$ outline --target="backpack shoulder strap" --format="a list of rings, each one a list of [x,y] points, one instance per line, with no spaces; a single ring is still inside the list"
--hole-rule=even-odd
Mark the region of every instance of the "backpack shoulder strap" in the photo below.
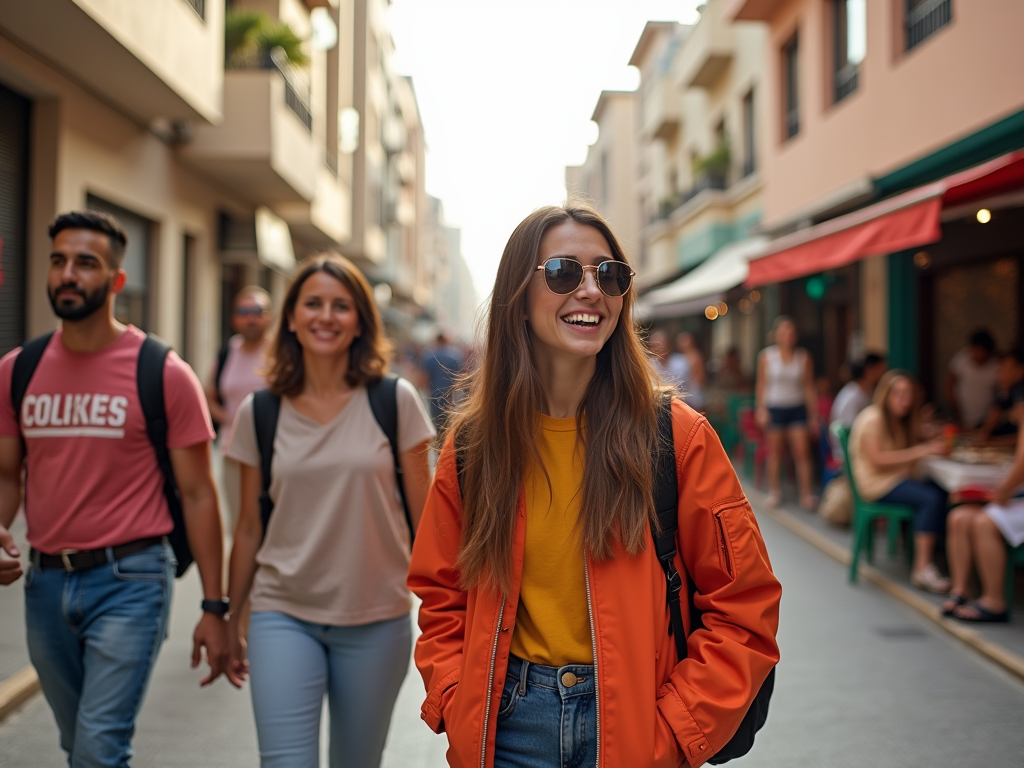
[[[11,400],[16,421],[20,427],[21,419],[21,409],[28,386],[45,350],[54,334],[50,332],[26,342],[15,360],[13,366],[11,385]]]
[[[218,352],[216,363],[214,387],[217,393],[218,399],[222,400],[221,391],[221,380],[226,363],[231,350],[230,345],[228,341]]]
[[[273,510],[273,503],[269,494],[272,477],[271,468],[273,457],[273,448],[279,416],[281,399],[268,389],[262,389],[255,392],[253,398],[253,414],[257,446],[260,454],[262,486],[259,503],[264,536]]]
[[[400,461],[398,445],[398,413],[397,396],[398,376],[389,374],[367,387],[369,402],[374,418],[388,439],[391,448],[397,483],[407,524],[410,532],[410,541],[414,540],[415,532],[404,486],[404,479]]]
[[[652,534],[658,559],[666,575],[667,601],[669,610],[671,631],[674,637],[679,661],[687,657],[686,636],[681,616],[680,596],[682,585],[682,575],[675,569],[676,542],[678,507],[678,486],[672,426],[672,398],[670,393],[664,393],[658,409],[658,436],[656,453],[652,458],[653,486],[654,501],[658,524],[656,530],[652,524]]]

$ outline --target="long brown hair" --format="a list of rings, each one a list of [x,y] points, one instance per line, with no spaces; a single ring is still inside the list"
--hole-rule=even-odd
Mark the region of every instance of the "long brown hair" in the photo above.
[[[347,259],[333,251],[310,256],[298,265],[298,270],[288,287],[275,335],[270,346],[267,381],[274,395],[294,397],[301,393],[304,385],[303,350],[295,334],[289,327],[302,286],[315,273],[324,272],[342,283],[351,294],[360,321],[360,335],[354,339],[349,350],[349,366],[344,378],[350,386],[366,385],[383,377],[387,373],[391,344],[382,333],[382,323],[368,282],[359,269]]]
[[[535,442],[543,396],[539,377],[532,361],[530,336],[525,321],[527,287],[536,272],[543,235],[551,228],[569,221],[595,228],[603,235],[615,259],[629,262],[609,227],[597,212],[585,205],[540,208],[520,223],[511,236],[501,258],[488,312],[485,349],[480,367],[469,379],[470,394],[453,418],[451,426],[462,466],[463,524],[458,564],[463,588],[479,585],[507,593],[511,590],[514,522],[524,474],[530,459],[539,460]],[[617,326],[597,356],[596,369],[577,412],[586,457],[578,528],[583,548],[598,560],[612,557],[614,540],[619,540],[630,555],[642,550],[649,522],[654,519],[650,455],[656,440],[657,378],[632,323],[633,293],[626,292]]]
[[[900,449],[910,447],[919,442],[920,430],[920,411],[917,401],[917,390],[915,380],[907,370],[893,369],[886,372],[879,381],[874,394],[873,403],[880,411],[888,434],[895,448]],[[893,385],[900,379],[905,379],[911,387],[913,400],[910,410],[906,416],[898,418],[889,410],[888,397]]]

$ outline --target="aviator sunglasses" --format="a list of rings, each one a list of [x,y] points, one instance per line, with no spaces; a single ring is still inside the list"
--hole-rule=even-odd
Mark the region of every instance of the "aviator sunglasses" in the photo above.
[[[568,295],[577,290],[582,284],[587,270],[594,270],[596,274],[596,281],[601,292],[610,297],[621,297],[629,289],[635,272],[624,262],[612,260],[603,261],[598,265],[583,265],[576,259],[565,257],[553,257],[536,267],[537,272],[543,270],[545,281],[548,289],[556,295]]]

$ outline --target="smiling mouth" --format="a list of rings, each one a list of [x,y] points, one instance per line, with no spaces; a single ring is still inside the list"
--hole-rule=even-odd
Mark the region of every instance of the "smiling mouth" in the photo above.
[[[564,322],[571,325],[583,328],[593,328],[598,326],[601,322],[602,318],[599,314],[582,312],[575,312],[559,318]]]

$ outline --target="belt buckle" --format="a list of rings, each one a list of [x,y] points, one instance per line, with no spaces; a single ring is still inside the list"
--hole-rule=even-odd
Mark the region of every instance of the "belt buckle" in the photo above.
[[[66,572],[69,573],[75,571],[70,561],[69,555],[76,554],[80,551],[79,550],[71,549],[64,549],[59,553]]]

